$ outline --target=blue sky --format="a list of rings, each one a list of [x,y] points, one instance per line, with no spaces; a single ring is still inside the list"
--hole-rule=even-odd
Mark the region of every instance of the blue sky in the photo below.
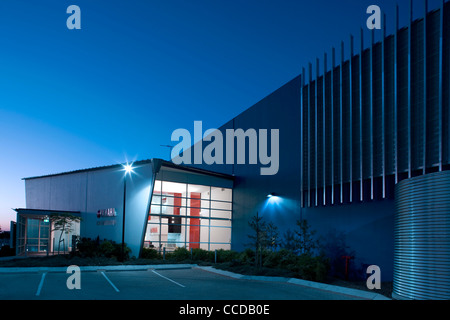
[[[193,129],[193,121],[202,120],[204,129],[219,127],[299,74],[301,69],[334,47],[339,48],[341,39],[345,41],[347,53],[349,34],[355,34],[355,48],[359,47],[359,29],[364,26],[367,45],[370,33],[365,26],[368,6],[374,3],[387,13],[388,34],[394,30],[395,3],[389,0],[295,1],[253,0],[131,0],[127,1],[103,0],[42,0],[36,1],[0,0],[0,225],[3,230],[9,229],[9,220],[16,220],[12,208],[25,207],[24,183],[21,178],[105,165],[137,159],[168,158],[169,150],[159,145],[170,144],[171,132],[178,128]],[[81,8],[81,30],[68,30],[66,8],[74,3]],[[400,0],[400,26],[407,25],[409,1]],[[423,1],[414,0],[414,18],[423,16]],[[429,9],[437,8],[440,1],[430,0]],[[376,40],[381,36],[377,30]]]

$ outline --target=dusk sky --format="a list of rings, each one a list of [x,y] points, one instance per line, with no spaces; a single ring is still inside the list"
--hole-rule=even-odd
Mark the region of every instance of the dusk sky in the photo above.
[[[236,0],[107,0],[32,0],[0,0],[0,228],[9,230],[10,221],[17,218],[12,208],[25,207],[25,190],[22,178],[152,158],[169,159],[169,149],[159,145],[174,144],[170,140],[172,132],[179,127],[193,131],[193,121],[203,121],[203,130],[219,127],[301,73],[302,68],[327,53],[330,58],[332,46],[337,48],[337,61],[340,61],[340,41],[344,41],[348,59],[350,34],[355,35],[355,48],[359,48],[359,31],[363,26],[366,46],[370,41],[370,31],[366,28],[367,7],[376,4],[387,14],[388,35],[393,32],[395,24],[395,0],[318,0],[314,1]],[[81,30],[68,30],[66,8],[73,3],[81,8]],[[409,0],[400,0],[400,27],[408,24]],[[414,0],[414,18],[423,17],[424,1]],[[440,0],[429,0],[429,10],[439,7]],[[375,31],[376,40],[380,39],[381,31]]]

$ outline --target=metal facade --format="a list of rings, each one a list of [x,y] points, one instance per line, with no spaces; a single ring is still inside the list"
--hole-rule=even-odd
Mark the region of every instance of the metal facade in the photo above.
[[[350,37],[349,60],[344,59],[344,43],[341,44],[339,61],[337,65],[335,47],[331,51],[331,70],[327,70],[327,54],[323,57],[324,73],[319,74],[319,63],[316,59],[316,73],[313,79],[311,63],[309,67],[309,81],[305,82],[305,71],[302,76],[301,105],[302,124],[301,133],[301,198],[302,208],[389,198],[394,198],[394,184],[404,179],[437,171],[448,170],[450,164],[449,57],[449,3],[442,1],[439,9],[429,11],[426,3],[424,17],[413,21],[411,8],[409,25],[399,29],[397,8],[396,32],[386,37],[384,16],[381,41],[375,43],[373,30],[368,48],[364,48],[363,30],[361,30],[360,51],[354,54],[353,36]]]

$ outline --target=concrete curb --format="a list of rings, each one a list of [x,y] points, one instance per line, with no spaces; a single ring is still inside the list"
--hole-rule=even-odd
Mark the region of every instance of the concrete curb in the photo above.
[[[150,269],[155,270],[183,269],[188,269],[193,268],[198,266],[195,264],[159,264],[157,265],[127,265],[105,266],[80,266],[80,271],[92,272],[99,271],[145,271]],[[5,273],[29,273],[52,272],[66,272],[68,267],[0,267],[0,274]]]
[[[362,299],[375,300],[392,300],[387,297],[383,295],[377,293],[333,285],[293,278],[278,277],[262,276],[256,276],[244,275],[231,272],[214,268],[209,266],[197,266],[196,268],[237,279],[249,280],[268,281],[281,282],[285,282],[308,287],[323,290],[352,296],[357,297]]]

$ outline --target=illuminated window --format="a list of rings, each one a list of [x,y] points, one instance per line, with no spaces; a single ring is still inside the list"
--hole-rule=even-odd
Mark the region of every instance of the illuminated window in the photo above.
[[[231,249],[231,225],[232,203],[232,189],[203,185],[180,183],[161,180],[156,180],[151,202],[148,222],[145,236],[144,247],[153,247],[161,251],[165,247],[167,251],[171,251],[178,247],[199,248],[207,250],[224,249]]]

